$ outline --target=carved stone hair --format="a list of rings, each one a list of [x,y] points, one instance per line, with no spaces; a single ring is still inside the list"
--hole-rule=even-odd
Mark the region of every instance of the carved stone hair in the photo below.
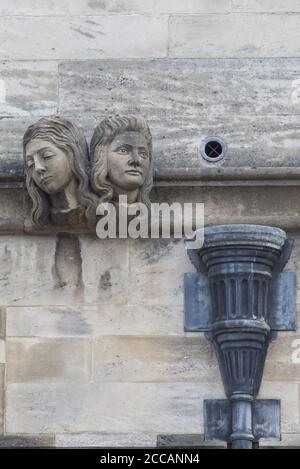
[[[147,144],[149,153],[150,165],[149,170],[144,183],[141,187],[138,194],[137,201],[142,202],[148,206],[150,205],[149,195],[153,185],[152,162],[152,138],[150,130],[146,121],[142,118],[129,115],[125,116],[117,115],[103,119],[95,129],[91,142],[90,151],[92,167],[91,172],[91,184],[93,189],[100,197],[100,201],[103,202],[112,200],[114,196],[114,189],[113,184],[109,181],[108,177],[107,154],[105,149],[114,139],[118,135],[126,131],[135,131],[139,132],[145,137]]]
[[[26,145],[33,139],[39,139],[46,140],[65,152],[69,160],[72,172],[78,183],[78,190],[77,197],[85,219],[88,224],[92,224],[95,222],[96,200],[96,196],[90,192],[88,175],[89,165],[89,155],[87,142],[82,130],[69,121],[61,117],[56,116],[41,118],[39,121],[29,127],[25,133],[23,139],[23,148],[24,160],[26,155]],[[31,221],[36,225],[40,227],[51,223],[50,208],[50,201],[48,195],[37,186],[32,177],[25,164],[26,180],[26,186],[33,203],[31,214]]]

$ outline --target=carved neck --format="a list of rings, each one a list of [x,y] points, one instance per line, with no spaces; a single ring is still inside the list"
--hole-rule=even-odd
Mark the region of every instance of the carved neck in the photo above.
[[[61,210],[69,210],[76,209],[79,205],[78,196],[77,198],[78,189],[78,185],[75,179],[73,178],[63,191],[59,192],[58,194],[50,195],[51,202],[52,208],[58,211]]]
[[[130,190],[127,191],[117,186],[114,186],[114,188],[115,197],[114,197],[118,203],[119,196],[122,195],[126,195],[127,197],[127,203],[129,204],[136,203],[139,191],[139,189],[138,188],[134,190],[130,191]]]

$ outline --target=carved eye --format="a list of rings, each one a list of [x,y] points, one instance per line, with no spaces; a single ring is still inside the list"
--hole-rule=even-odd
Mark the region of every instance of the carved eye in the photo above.
[[[119,153],[124,155],[127,154],[128,154],[128,149],[125,147],[120,147],[118,150]]]
[[[44,152],[43,158],[45,159],[49,159],[55,156],[53,153],[47,152],[45,154]]]
[[[140,149],[139,154],[142,158],[147,158],[148,154],[147,154],[146,150],[141,150]]]

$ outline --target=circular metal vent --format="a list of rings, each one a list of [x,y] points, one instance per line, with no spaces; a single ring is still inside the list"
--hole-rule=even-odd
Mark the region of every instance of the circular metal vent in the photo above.
[[[200,148],[200,152],[203,158],[208,161],[211,162],[215,162],[220,160],[223,159],[227,151],[227,146],[225,142],[221,139],[219,137],[211,136],[204,139],[201,143]]]

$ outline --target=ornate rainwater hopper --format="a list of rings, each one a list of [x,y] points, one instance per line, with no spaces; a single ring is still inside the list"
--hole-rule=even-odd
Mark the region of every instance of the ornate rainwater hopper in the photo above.
[[[208,339],[212,341],[218,360],[227,400],[205,400],[204,405],[205,440],[226,440],[232,448],[250,448],[261,439],[280,439],[280,400],[255,400],[260,387],[269,343],[276,337],[277,331],[296,330],[296,281],[294,272],[282,272],[291,254],[293,241],[288,239],[285,232],[277,228],[254,225],[226,225],[206,228],[204,232],[204,244],[200,250],[188,250],[189,257],[196,268],[197,272],[185,274],[185,331],[204,331]]]

